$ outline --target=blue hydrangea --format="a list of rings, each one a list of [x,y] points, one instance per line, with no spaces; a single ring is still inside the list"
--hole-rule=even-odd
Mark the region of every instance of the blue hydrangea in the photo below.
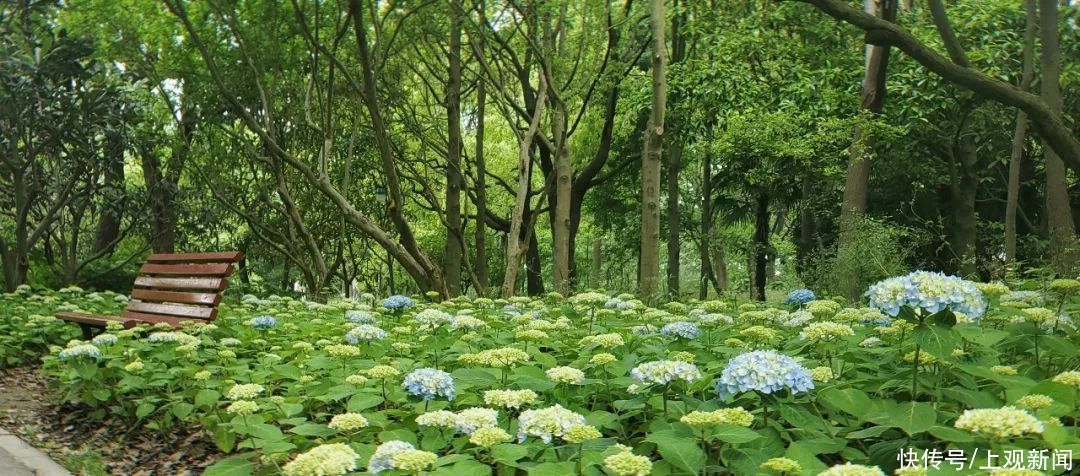
[[[115,344],[118,342],[118,337],[114,334],[100,334],[102,335],[95,336],[92,340],[92,344],[99,346],[107,346]]]
[[[797,289],[790,292],[785,299],[785,304],[792,305],[802,305],[807,303],[816,299],[816,295],[813,291],[803,288],[805,289]]]
[[[700,329],[694,323],[683,321],[669,323],[663,326],[660,331],[663,336],[671,338],[679,338],[691,340],[699,337],[701,333]]]
[[[394,311],[399,311],[414,307],[416,302],[412,298],[402,295],[395,295],[387,298],[383,301],[382,306],[387,309]]]
[[[263,316],[258,316],[252,319],[250,323],[252,327],[260,330],[264,330],[272,328],[277,325],[277,320],[275,317],[267,315],[261,315]]]
[[[914,310],[921,309],[929,313],[935,313],[946,309],[964,314],[974,320],[980,319],[985,312],[987,304],[982,292],[976,287],[975,283],[937,272],[916,271],[904,276],[889,278],[872,285],[865,294],[869,301],[869,305],[879,309],[890,316],[896,317],[902,307],[907,306]]]
[[[362,324],[349,331],[345,336],[346,343],[347,342],[354,345],[362,341],[367,342],[384,339],[387,333],[381,328],[368,324]]]
[[[58,359],[65,360],[75,358],[84,357],[99,358],[101,355],[100,349],[91,344],[76,344],[78,345],[73,345],[59,352]]]
[[[394,470],[396,466],[393,460],[396,455],[406,451],[414,450],[415,448],[412,444],[404,441],[396,440],[392,440],[383,443],[378,446],[369,461],[367,470],[375,475],[383,471]]]
[[[452,377],[449,373],[432,368],[422,368],[413,371],[404,378],[402,385],[404,389],[414,396],[419,397],[426,401],[434,399],[438,397],[444,397],[450,400],[454,398],[456,394],[454,381]]]
[[[716,391],[722,399],[741,392],[756,391],[768,394],[787,389],[794,393],[812,390],[814,386],[810,371],[790,357],[772,350],[758,350],[739,355],[728,362],[716,384]]]
[[[376,318],[368,312],[363,310],[347,310],[345,313],[345,317],[351,322],[359,324],[376,324]]]
[[[891,325],[892,321],[890,317],[882,315],[883,316],[869,317],[860,319],[860,323],[870,326],[875,327],[887,327]]]

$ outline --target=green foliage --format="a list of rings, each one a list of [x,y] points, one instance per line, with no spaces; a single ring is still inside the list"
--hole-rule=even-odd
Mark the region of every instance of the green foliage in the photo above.
[[[208,474],[274,474],[288,458],[322,444],[347,443],[359,456],[358,467],[366,467],[376,445],[391,440],[407,441],[440,456],[436,470],[484,474],[502,467],[542,474],[601,473],[617,442],[650,459],[655,473],[735,472],[754,475],[765,460],[782,456],[797,460],[808,475],[844,460],[894,470],[900,448],[965,448],[988,444],[1000,450],[1078,448],[1075,424],[1078,377],[1069,377],[1080,336],[1070,321],[1034,324],[1021,318],[1030,315],[991,296],[989,312],[978,323],[946,312],[923,316],[905,308],[890,326],[860,319],[873,310],[850,308],[814,317],[812,321],[849,325],[854,333],[826,343],[799,335],[807,326],[788,327],[784,322],[799,315],[769,304],[724,320],[702,321],[700,337],[687,340],[666,337],[654,331],[668,322],[697,320],[701,304],[647,308],[604,309],[602,299],[516,298],[512,306],[533,311],[521,315],[504,301],[454,300],[395,313],[344,300],[327,305],[282,298],[246,296],[239,305],[225,304],[215,324],[110,331],[116,342],[99,341],[100,357],[58,357],[61,348],[26,347],[28,354],[41,355],[59,397],[97,415],[109,415],[164,432],[178,425],[197,425],[224,455]],[[481,449],[456,430],[417,425],[416,417],[428,411],[497,407],[499,427],[514,433],[524,425],[519,413],[556,404],[581,415],[602,437],[574,444],[557,436],[548,444],[534,436]],[[806,368],[828,367],[833,375],[805,393],[742,391],[721,401],[712,383],[732,358],[756,347],[744,343],[747,328],[764,325],[777,335],[768,345],[799,358]],[[20,317],[26,312],[48,312],[62,301],[86,310],[109,312],[119,304],[100,294],[69,291],[5,294],[5,322],[14,337],[30,344],[42,334],[52,343],[70,338],[72,326],[42,325],[40,334],[25,333],[38,325]],[[967,409],[1022,405],[1022,397],[1036,394],[1051,397],[1051,405],[1024,410],[1044,424],[1044,431],[1000,440],[956,423]],[[672,358],[692,359],[704,378],[651,387],[631,376],[631,369],[644,362]],[[402,376],[419,367],[438,367],[453,375],[457,398],[420,401],[402,387]],[[355,325],[346,316],[359,309],[388,331],[384,340],[361,341],[346,358],[332,350]],[[1051,292],[1017,295],[1036,304],[1073,312],[1079,307],[1073,284],[1061,282]],[[485,390],[530,388],[538,398],[510,411],[484,399]],[[683,415],[722,409],[748,412],[749,422],[699,424]],[[476,319],[472,328],[424,324],[435,310]],[[512,348],[529,357],[508,366],[481,357],[484,350]],[[545,371],[562,365],[582,370],[584,379],[572,384],[552,382]],[[330,424],[332,417],[347,412],[361,413],[368,425],[346,430]],[[918,394],[911,394],[912,352],[921,347]],[[263,330],[251,326],[251,317],[275,315],[278,324]],[[237,400],[251,401],[250,413],[229,411]],[[375,365],[390,365],[397,375],[373,373]],[[253,392],[234,392],[238,384],[259,384]],[[536,341],[522,331],[543,331],[547,337]],[[592,361],[599,353],[612,353],[615,361]],[[1037,335],[1041,355],[1037,360],[1032,348]],[[1045,283],[1030,282],[1016,287],[1045,287]]]
[[[910,261],[913,257],[909,251],[918,240],[910,230],[878,220],[862,217],[852,224],[851,232],[855,237],[842,249],[838,245],[815,256],[804,279],[813,289],[820,289],[830,294],[839,294],[858,302],[869,285],[887,277],[902,274],[909,266]]]

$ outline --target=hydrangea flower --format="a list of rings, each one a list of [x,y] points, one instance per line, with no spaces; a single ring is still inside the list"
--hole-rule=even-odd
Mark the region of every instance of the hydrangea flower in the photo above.
[[[382,306],[387,309],[393,311],[399,311],[414,307],[415,305],[415,301],[409,297],[401,295],[395,295],[387,298],[382,302]]]
[[[450,326],[454,330],[466,329],[471,330],[486,327],[487,324],[482,320],[469,315],[459,315],[453,317],[450,322]]]
[[[790,357],[772,350],[758,350],[739,355],[727,363],[716,385],[716,391],[722,399],[739,392],[756,391],[769,394],[785,389],[795,393],[809,390],[815,388],[810,371]]]
[[[451,401],[455,396],[455,388],[453,379],[449,373],[431,368],[421,368],[409,373],[403,380],[402,387],[414,396],[417,396],[426,401],[440,397],[444,397]]]
[[[118,337],[114,334],[102,334],[94,337],[91,341],[91,343],[97,346],[107,346],[115,344],[118,342]]]
[[[613,354],[607,353],[599,353],[592,356],[589,362],[594,365],[605,365],[616,362],[617,358]]]
[[[382,329],[373,325],[367,324],[362,324],[349,331],[345,336],[345,340],[350,344],[357,344],[361,341],[365,341],[367,342],[384,339],[387,333]]]
[[[664,325],[660,330],[661,335],[671,338],[680,338],[690,340],[698,338],[700,336],[701,332],[697,325],[691,322],[683,321],[679,321]]]
[[[451,320],[451,316],[447,313],[433,308],[429,308],[420,312],[415,316],[415,320],[424,326],[437,327]]]
[[[394,457],[404,452],[416,449],[411,443],[399,440],[390,440],[379,445],[371,457],[368,464],[368,471],[374,474],[384,471],[396,469],[394,461]]]
[[[376,317],[367,311],[359,310],[347,310],[345,313],[345,317],[351,322],[359,324],[369,324],[373,325],[377,323]]]
[[[426,412],[417,416],[415,420],[419,426],[423,426],[447,428],[452,428],[455,426],[455,422],[457,415],[453,412],[446,410],[438,410],[434,411]]]
[[[699,325],[706,327],[714,327],[720,325],[721,323],[726,324],[733,324],[734,320],[732,317],[725,314],[717,313],[707,313],[701,315],[696,318]]]
[[[986,302],[981,291],[970,281],[936,272],[916,271],[904,276],[889,278],[872,285],[865,294],[869,301],[870,306],[878,308],[890,316],[896,316],[904,306],[932,313],[947,310],[960,312],[977,321],[986,311]]]
[[[526,389],[520,390],[489,390],[484,392],[484,400],[485,404],[512,409],[518,409],[535,401],[538,396],[533,390]]]
[[[66,348],[59,352],[58,359],[65,360],[81,357],[99,358],[101,355],[100,349],[92,344],[79,344]]]
[[[694,411],[687,414],[680,418],[681,422],[694,427],[703,427],[713,425],[727,424],[748,427],[753,423],[753,415],[741,407],[730,408],[720,409],[708,412],[700,411]]]
[[[796,461],[792,459],[784,457],[776,457],[765,461],[759,466],[763,469],[784,476],[801,474],[802,470],[801,465]]]
[[[803,288],[805,289],[797,289],[790,292],[785,299],[785,304],[790,305],[802,305],[807,303],[816,299],[816,295],[811,290]]]
[[[799,335],[800,340],[833,341],[848,336],[854,335],[854,330],[848,325],[839,323],[826,321],[827,322],[817,322],[807,325]]]
[[[1036,417],[1025,411],[1012,406],[1006,406],[999,409],[981,409],[965,410],[954,424],[956,428],[986,435],[994,439],[999,440],[1023,436],[1027,434],[1036,434],[1044,432],[1044,425]]]
[[[454,415],[453,426],[459,432],[469,435],[481,428],[497,427],[498,423],[498,411],[492,409],[475,407],[463,410]]]
[[[252,383],[248,384],[237,384],[230,388],[226,395],[229,400],[250,400],[255,398],[261,394],[265,389],[263,385]]]
[[[609,349],[623,345],[625,342],[621,334],[614,333],[608,333],[604,334],[583,337],[579,342],[582,345],[595,345],[602,348]]]
[[[497,427],[488,427],[486,428],[480,428],[471,434],[469,441],[473,444],[485,448],[489,448],[508,441],[513,437],[504,430]]]
[[[545,374],[550,380],[558,384],[580,385],[585,380],[585,375],[581,370],[571,367],[561,366],[559,367],[554,367],[546,371]]]
[[[277,325],[277,320],[275,317],[267,315],[262,315],[251,319],[250,325],[256,329],[261,330],[265,330],[273,328]]]
[[[518,442],[522,442],[529,436],[539,437],[544,443],[551,443],[553,437],[562,437],[573,425],[586,425],[586,418],[557,404],[550,407],[534,410],[528,410],[521,413],[519,417]]]
[[[668,360],[661,360],[641,364],[631,370],[631,375],[644,384],[666,385],[670,383],[674,380],[682,380],[688,383],[692,382],[702,376],[695,364],[687,362]]]
[[[236,414],[242,416],[250,415],[258,411],[259,407],[257,403],[249,400],[238,400],[232,403],[225,409],[229,413]]]
[[[601,432],[593,426],[584,424],[571,426],[561,438],[568,443],[579,444],[589,440],[597,439],[602,437]]]
[[[392,457],[394,468],[400,470],[409,472],[415,474],[419,474],[434,464],[437,460],[438,456],[434,453],[421,450],[413,449],[403,451],[396,454]]]
[[[333,443],[320,445],[300,455],[282,467],[283,473],[287,476],[338,476],[343,475],[358,468],[356,462],[359,456],[352,448],[343,443]]]
[[[849,463],[839,465],[835,465],[818,474],[818,476],[886,476],[884,472],[879,468],[875,466],[868,466]]]
[[[1080,371],[1065,371],[1055,376],[1052,380],[1056,382],[1075,387],[1080,389]]]
[[[1049,407],[1053,405],[1053,399],[1049,396],[1038,394],[1033,394],[1022,397],[1016,401],[1016,405],[1019,407],[1031,410],[1036,410]]]
[[[652,465],[651,461],[646,456],[636,455],[632,453],[629,447],[620,445],[620,452],[604,458],[604,468],[618,476],[646,476],[651,473]]]
[[[362,415],[358,413],[343,413],[345,414],[334,415],[328,425],[329,428],[341,431],[349,432],[358,430],[367,427],[369,423],[367,419]]]

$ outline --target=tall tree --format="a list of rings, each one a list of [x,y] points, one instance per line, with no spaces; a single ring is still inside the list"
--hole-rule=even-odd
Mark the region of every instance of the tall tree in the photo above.
[[[1019,201],[1021,164],[1026,150],[1028,122],[1027,115],[1022,109],[1017,109],[1008,173],[1007,192],[1004,231],[1004,244],[1006,265],[1012,265],[1017,259],[1016,249],[1017,239],[1017,209]],[[1023,91],[1027,91],[1030,87],[1034,74],[1034,45],[1037,22],[1037,8],[1036,0],[1025,0],[1025,25],[1024,42],[1022,52],[1022,74],[1018,88]]]
[[[1045,158],[1047,223],[1049,230],[1051,260],[1058,275],[1071,276],[1076,267],[1077,243],[1074,221],[1072,215],[1069,197],[1065,166],[1059,154],[1043,135],[1043,149]],[[1059,43],[1058,14],[1058,0],[1039,0],[1039,15],[1041,50],[1040,60],[1042,77],[1041,86],[1041,97],[1055,115],[1060,116],[1063,106],[1060,84],[1061,58],[1061,49]]]
[[[667,156],[667,281],[668,293],[671,298],[678,298],[680,291],[680,250],[680,223],[681,219],[679,203],[680,194],[679,173],[681,169],[684,143],[686,139],[682,133],[682,123],[687,120],[678,115],[667,122],[672,125]],[[684,27],[687,18],[686,7],[675,0],[671,32],[672,41],[671,64],[677,64],[685,57],[686,43]],[[679,99],[673,96],[672,103],[676,103]]]
[[[638,295],[643,299],[653,299],[658,291],[659,273],[660,207],[659,201],[665,110],[667,95],[666,77],[667,63],[665,47],[665,0],[651,0],[650,28],[652,33],[652,85],[650,117],[644,133],[644,145],[641,157],[641,204],[640,267],[638,283]]]
[[[461,190],[463,182],[461,167],[462,137],[461,128],[461,85],[462,81],[461,52],[461,42],[462,28],[459,13],[461,9],[457,6],[449,9],[450,27],[448,53],[448,79],[446,89],[447,134],[446,195],[445,209],[447,234],[444,256],[444,274],[448,292],[452,297],[460,294],[461,287],[462,265],[464,249],[461,212]]]
[[[857,223],[866,212],[870,178],[871,164],[875,147],[873,139],[861,124],[856,124],[845,180],[843,198],[841,205],[839,246],[841,250],[851,242],[859,239],[855,231]],[[890,52],[890,45],[873,45],[868,38],[864,47],[865,55],[864,77],[861,86],[860,95],[861,99],[860,108],[868,121],[882,113],[886,95],[886,81]],[[868,14],[890,22],[895,21],[897,4],[895,0],[863,0],[864,10]]]

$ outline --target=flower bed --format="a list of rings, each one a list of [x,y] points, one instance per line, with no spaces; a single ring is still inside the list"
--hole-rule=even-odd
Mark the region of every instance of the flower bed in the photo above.
[[[1012,450],[1080,453],[1076,422],[1080,359],[1077,332],[1068,316],[1076,281],[1047,282],[1036,292],[1012,292],[1000,285],[979,285],[932,274],[915,274],[881,283],[867,293],[877,308],[851,307],[803,293],[781,305],[708,301],[649,307],[631,297],[586,293],[567,298],[458,299],[434,305],[399,296],[378,302],[309,303],[286,298],[246,296],[240,303],[225,305],[214,324],[172,328],[113,329],[89,342],[70,341],[76,330],[41,317],[62,306],[106,312],[121,298],[72,290],[60,293],[18,293],[4,296],[4,327],[37,347],[14,352],[10,344],[0,347],[6,359],[27,360],[42,354],[45,372],[54,377],[57,395],[99,414],[122,418],[131,425],[161,431],[194,426],[225,455],[205,474],[342,474],[353,471],[448,474],[511,474],[510,467],[541,475],[582,474],[880,474],[898,469],[907,451],[961,451],[968,455]]]

